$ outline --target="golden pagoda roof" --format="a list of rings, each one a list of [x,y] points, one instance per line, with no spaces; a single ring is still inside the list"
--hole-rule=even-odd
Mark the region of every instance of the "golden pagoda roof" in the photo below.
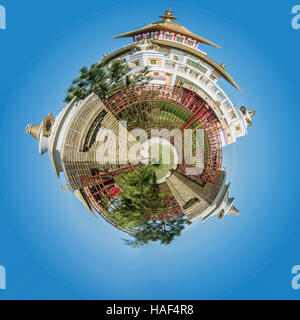
[[[129,37],[139,33],[142,33],[150,31],[163,30],[174,32],[184,35],[188,36],[199,41],[201,43],[202,43],[216,47],[220,48],[221,47],[208,40],[204,38],[193,33],[183,26],[179,24],[174,22],[173,20],[178,18],[173,16],[172,11],[171,9],[168,9],[164,15],[160,16],[158,16],[164,20],[161,21],[152,23],[143,27],[140,29],[135,30],[124,33],[114,37],[112,38],[118,38]]]

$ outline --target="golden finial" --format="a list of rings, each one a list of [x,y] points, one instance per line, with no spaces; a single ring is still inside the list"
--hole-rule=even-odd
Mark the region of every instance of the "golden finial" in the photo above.
[[[242,106],[241,107],[240,109],[242,113],[245,116],[247,116],[246,121],[249,127],[250,125],[250,128],[253,124],[252,125],[252,120],[256,113],[256,111],[250,110],[249,111],[246,107]]]
[[[218,217],[219,219],[223,219],[225,215],[225,211],[223,209],[219,212]]]
[[[165,22],[174,22],[171,20],[177,20],[177,17],[173,16],[173,13],[171,9],[169,8],[165,13],[165,14],[158,17],[164,19]]]
[[[240,215],[239,209],[238,211],[234,206],[233,206],[231,210],[230,209],[229,214],[234,215]]]
[[[50,136],[52,127],[54,123],[54,119],[52,113],[49,113],[45,118],[41,124],[37,125],[28,124],[25,129],[25,132],[30,135],[34,137],[35,139],[39,141],[40,135],[45,136],[43,137],[48,137]]]
[[[32,135],[37,141],[38,139],[40,129],[40,125],[36,125],[28,124],[25,129],[25,132],[30,135]]]
[[[250,116],[251,119],[255,116],[256,112],[257,111],[254,111],[248,110],[248,112]]]

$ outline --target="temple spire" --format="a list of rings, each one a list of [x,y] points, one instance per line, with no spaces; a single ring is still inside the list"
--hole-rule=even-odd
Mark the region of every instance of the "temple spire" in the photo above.
[[[162,18],[164,22],[173,22],[173,20],[177,20],[177,17],[173,16],[173,13],[171,9],[169,8],[165,13],[164,15],[159,16],[159,18]]]
[[[240,109],[244,117],[246,122],[247,122],[247,125],[251,127],[252,125],[252,120],[256,113],[256,111],[250,110],[247,109],[247,108],[243,106],[242,105]]]
[[[234,206],[233,206],[231,210],[230,209],[229,214],[236,215],[240,215],[239,209],[238,211]]]
[[[30,135],[34,137],[37,141],[38,139],[40,128],[41,125],[36,125],[28,124],[25,129],[25,132]]]
[[[41,124],[37,125],[28,124],[25,129],[25,132],[30,135],[34,137],[37,141],[40,141],[40,138],[43,137],[48,137],[50,136],[52,127],[54,123],[54,119],[52,113],[49,113],[44,119]]]
[[[248,110],[248,112],[250,116],[251,119],[255,116],[256,112],[257,111]]]

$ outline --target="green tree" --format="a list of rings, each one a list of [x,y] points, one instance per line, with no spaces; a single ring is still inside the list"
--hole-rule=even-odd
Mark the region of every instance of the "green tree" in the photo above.
[[[129,173],[124,174],[119,184],[122,187],[123,191],[120,195],[120,200],[115,210],[113,211],[114,219],[119,226],[124,227],[143,227],[147,219],[151,216],[155,217],[157,208],[161,207],[161,201],[159,193],[159,188],[157,182],[156,175],[153,169],[152,165],[148,165],[140,167],[136,170]]]
[[[175,237],[180,236],[186,225],[192,224],[184,217],[179,217],[167,220],[158,220],[159,210],[163,205],[158,184],[157,183],[156,174],[153,165],[149,164],[138,168],[137,170],[124,174],[118,183],[124,191],[120,195],[119,205],[113,212],[115,222],[121,227],[127,227],[140,228],[140,231],[130,240],[124,240],[126,244],[136,248],[147,244],[152,241],[158,241],[162,244],[169,244],[173,241]]]
[[[67,93],[65,100],[68,104],[75,96],[79,100],[83,99],[93,92],[98,95],[100,99],[104,99],[119,90],[123,89],[132,85],[149,83],[150,78],[146,75],[149,72],[147,67],[143,69],[135,75],[129,75],[130,67],[125,63],[120,60],[114,60],[108,68],[104,67],[101,63],[94,64],[89,68],[86,66],[80,69],[80,75],[78,78],[74,79]]]
[[[133,240],[127,240],[129,239],[124,240],[126,244],[136,248],[136,247],[140,247],[147,244],[152,241],[153,242],[160,241],[161,244],[169,244],[173,241],[175,237],[180,236],[186,225],[190,225],[192,223],[183,217],[179,217],[181,218],[177,218],[166,220],[161,221],[155,220],[145,221],[144,225],[142,230],[136,234]]]

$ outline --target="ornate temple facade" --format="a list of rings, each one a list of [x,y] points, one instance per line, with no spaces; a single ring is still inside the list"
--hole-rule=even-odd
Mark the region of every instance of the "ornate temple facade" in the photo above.
[[[68,183],[63,189],[71,190],[79,200],[90,210],[90,204],[84,194],[81,178],[93,175],[99,171],[106,172],[116,170],[122,167],[125,161],[127,164],[127,159],[121,159],[122,155],[119,151],[118,138],[120,132],[128,136],[130,136],[130,134],[107,108],[98,97],[93,93],[83,100],[77,103],[75,98],[64,108],[54,120],[51,113],[44,119],[40,125],[27,125],[26,132],[34,137],[38,141],[40,154],[48,153],[52,167],[58,178],[62,172]],[[105,130],[99,130],[102,128],[108,129],[115,133],[116,137],[116,143],[109,148],[103,152],[99,152],[98,141],[104,141],[105,137],[99,136],[107,134]],[[134,137],[130,137],[129,147],[131,142],[131,144],[138,143]],[[138,164],[141,160],[138,153],[135,160]]]
[[[163,20],[148,25],[140,29],[124,33],[113,38],[131,38],[132,43],[108,55],[105,53],[102,62],[107,65],[115,59],[120,59],[127,63],[132,69],[132,73],[138,72],[147,66],[149,68],[151,79],[151,83],[162,84],[187,88],[199,94],[213,109],[219,119],[222,144],[224,146],[235,142],[237,138],[247,134],[247,128],[252,125],[252,118],[256,113],[252,111],[249,112],[245,107],[238,108],[218,83],[220,79],[224,79],[238,90],[241,90],[239,86],[227,72],[225,63],[218,64],[199,48],[200,45],[207,45],[219,48],[219,46],[204,38],[193,33],[183,26],[173,21],[177,19],[169,8],[164,15],[159,17]]]
[[[109,99],[103,102],[94,93],[79,102],[75,98],[54,118],[51,113],[38,125],[28,125],[25,130],[38,141],[40,154],[48,153],[53,169],[57,176],[63,173],[68,184],[62,188],[72,191],[88,210],[94,214],[98,214],[113,225],[112,206],[116,204],[117,195],[123,190],[118,183],[118,176],[132,169],[134,166],[124,164],[118,143],[104,152],[100,152],[97,143],[100,135],[105,133],[100,128],[109,129],[118,136],[124,109],[133,110],[126,95],[130,96],[135,109],[133,123],[139,124],[147,111],[149,125],[160,127],[162,118],[169,121],[169,128],[205,128],[208,147],[204,173],[198,176],[186,174],[188,168],[184,164],[172,169],[161,187],[165,193],[171,193],[170,198],[166,200],[170,206],[164,215],[184,215],[191,221],[200,218],[204,221],[216,215],[221,219],[227,214],[239,215],[239,211],[234,206],[234,198],[229,198],[229,184],[226,184],[226,174],[221,164],[222,158],[222,147],[235,142],[238,138],[247,134],[248,127],[252,125],[252,121],[255,111],[250,111],[243,106],[239,108],[233,103],[219,84],[222,78],[238,90],[239,86],[226,71],[224,63],[219,64],[210,58],[198,47],[202,44],[219,48],[219,46],[204,38],[193,33],[184,27],[173,21],[177,19],[169,8],[161,17],[161,21],[150,24],[140,29],[122,34],[114,38],[131,38],[132,43],[110,54],[104,54],[104,59],[98,63],[108,66],[117,58],[131,66],[130,74],[136,74],[148,66],[151,89],[140,88],[118,94],[113,103]],[[154,99],[162,99],[169,107],[161,111],[161,102]],[[141,104],[147,94],[152,103]],[[124,127],[122,133],[128,137],[131,133]],[[141,155],[137,154],[135,159],[137,164],[141,161]],[[132,144],[137,142],[134,137],[130,138]],[[120,100],[120,105],[115,104]]]

